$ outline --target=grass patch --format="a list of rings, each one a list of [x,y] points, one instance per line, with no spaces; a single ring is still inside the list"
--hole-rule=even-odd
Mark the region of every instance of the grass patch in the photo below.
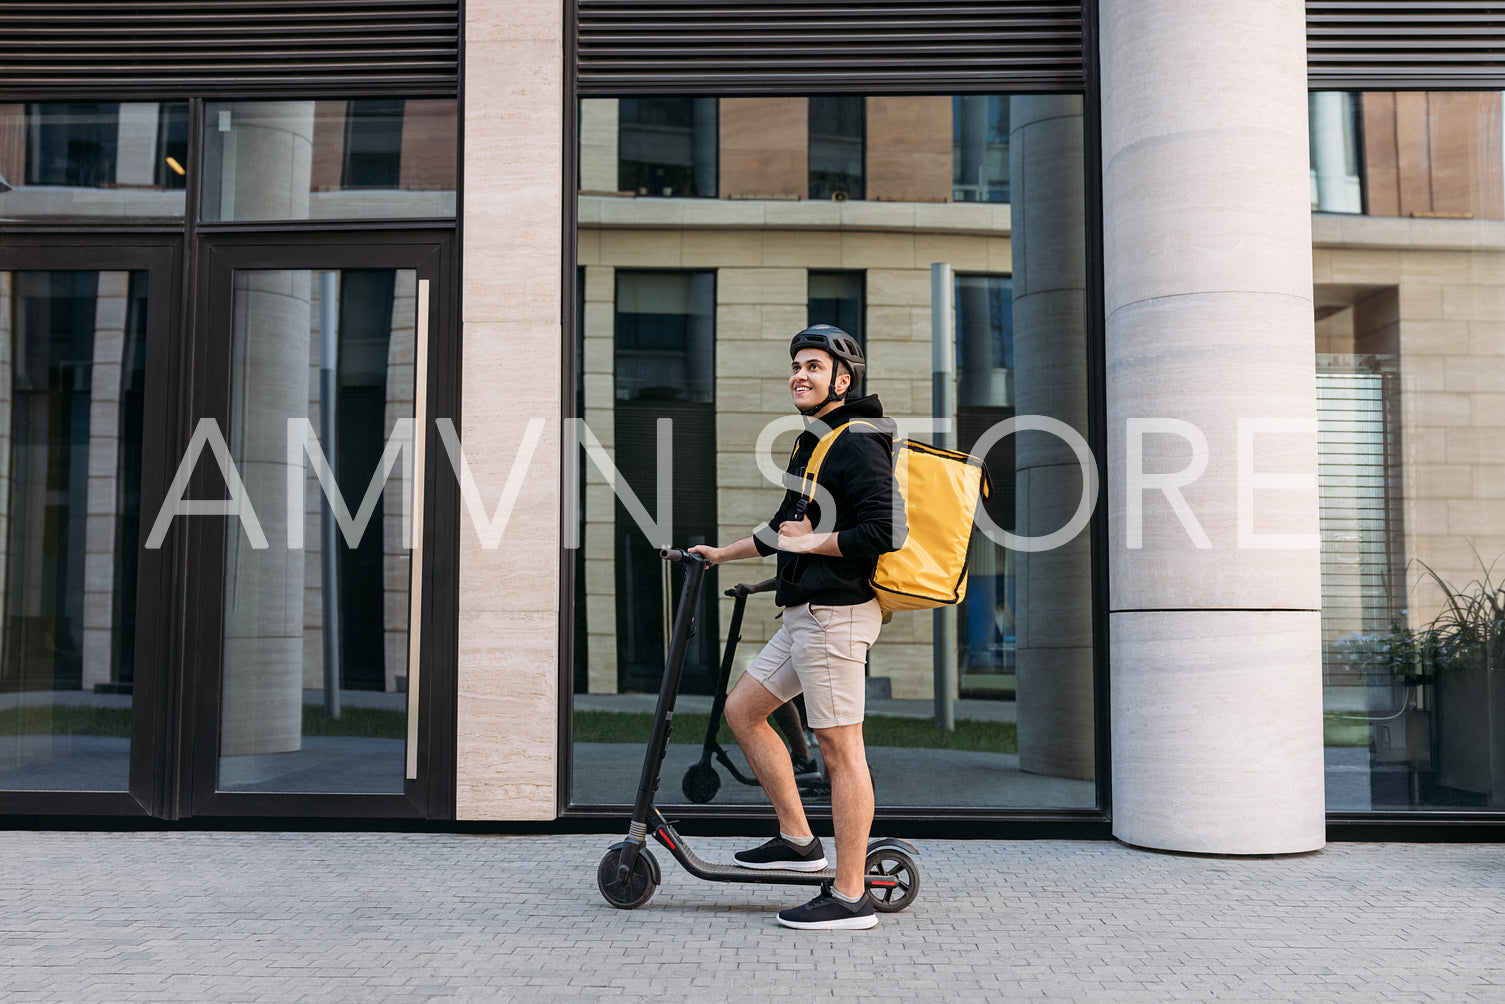
[[[930,720],[884,716],[869,716],[864,723],[865,742],[870,746],[961,750],[1013,754],[1018,752],[1016,723],[958,720],[953,732],[940,731]],[[646,744],[650,736],[653,717],[650,713],[637,712],[576,711],[574,715],[574,739],[578,742]],[[703,741],[709,722],[708,714],[676,713],[674,720],[674,739],[680,743],[697,744]],[[736,744],[723,722],[717,739],[724,747]]]
[[[103,708],[82,706],[47,705],[6,709],[0,712],[0,735],[69,735],[129,738],[132,712],[130,708]],[[302,710],[302,734],[306,736],[333,736],[404,739],[406,735],[406,713],[399,711],[345,707],[339,720],[327,718],[322,707],[305,705]]]
[[[407,735],[407,717],[405,711],[352,707],[344,707],[338,720],[326,716],[322,705],[304,705],[302,711],[302,735],[307,736],[327,736],[405,739]]]
[[[1350,712],[1325,712],[1323,717],[1324,735],[1324,746],[1330,748],[1345,748],[1368,747],[1370,743],[1370,731],[1367,717],[1361,714]]]
[[[131,723],[131,708],[115,708],[79,707],[63,705],[43,705],[13,708],[0,711],[0,735],[72,735],[129,738]]]

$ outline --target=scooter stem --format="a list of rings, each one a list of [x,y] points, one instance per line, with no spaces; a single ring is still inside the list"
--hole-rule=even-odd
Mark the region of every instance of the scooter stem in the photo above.
[[[673,710],[679,688],[689,641],[692,632],[694,611],[699,599],[708,562],[697,554],[677,549],[664,548],[661,552],[662,558],[686,565],[686,576],[680,595],[650,738],[636,797],[629,836],[621,851],[618,867],[619,877],[625,882],[644,840],[643,836],[653,811],[653,798],[657,789],[672,727]]]

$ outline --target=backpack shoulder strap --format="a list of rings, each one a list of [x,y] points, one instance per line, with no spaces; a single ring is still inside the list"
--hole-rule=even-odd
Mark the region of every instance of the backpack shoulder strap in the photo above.
[[[807,503],[813,493],[813,488],[817,481],[819,470],[827,455],[839,437],[851,427],[860,425],[872,429],[879,428],[873,423],[859,418],[840,425],[820,439],[806,464],[804,477],[805,483],[804,495]]]

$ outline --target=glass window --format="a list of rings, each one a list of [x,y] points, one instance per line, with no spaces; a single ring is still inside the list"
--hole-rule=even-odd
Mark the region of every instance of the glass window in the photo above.
[[[864,320],[865,306],[865,275],[859,271],[824,271],[812,270],[808,273],[807,324],[827,323],[835,325],[851,334],[865,350]],[[864,392],[860,383],[850,391],[854,397]]]
[[[375,100],[353,100],[348,103],[341,184],[344,189],[395,189],[399,187],[401,176],[403,116],[405,102],[400,99],[379,99]]]
[[[957,443],[960,449],[977,453],[978,444],[994,428],[1015,415],[1011,383],[1013,374],[1012,281],[1008,276],[963,274],[954,276],[954,300],[957,373]],[[973,546],[966,599],[958,608],[957,634],[960,651],[960,691],[965,695],[990,697],[1015,696],[1016,628],[1014,611],[1017,603],[1014,552],[980,534]],[[980,454],[994,476],[995,490],[983,505],[996,526],[1016,533],[1014,487],[1009,476],[1016,466],[1014,437],[998,440]]]
[[[9,399],[0,403],[0,535],[6,543],[0,575],[0,789],[125,791],[128,784],[134,665],[146,316],[146,273],[134,271],[0,271],[0,389]]]
[[[1038,211],[1000,212],[996,205],[948,202],[953,182],[950,95],[857,98],[721,97],[721,199],[670,204],[615,192],[616,107],[597,98],[581,101],[579,417],[605,448],[638,500],[656,499],[657,421],[672,418],[673,541],[732,543],[772,515],[783,490],[766,472],[783,471],[799,420],[789,394],[789,337],[813,321],[833,321],[861,338],[868,362],[864,392],[878,396],[888,416],[923,424],[932,421],[932,263],[945,262],[954,272],[959,374],[956,417],[959,443],[984,452],[992,475],[991,526],[1042,537],[1067,523],[1081,495],[1081,473],[1068,448],[1046,433],[1002,434],[1000,423],[1017,414],[1048,414],[1087,434],[1086,232],[1061,223],[1085,218],[1081,96],[1008,97],[1007,126],[1030,137],[1031,160],[1013,164],[1013,197]],[[938,661],[934,613],[896,613],[869,653],[866,739],[880,809],[1089,807],[1096,806],[1091,557],[1086,534],[1051,553],[1016,554],[984,538],[975,552],[967,601]],[[634,792],[664,655],[665,613],[681,582],[594,463],[583,462],[583,533],[573,616],[576,642],[571,801],[580,805],[621,804]],[[722,590],[773,576],[772,558],[720,565],[704,593],[659,799],[749,807],[766,804],[760,788],[742,783],[717,762],[718,791],[685,782],[702,755],[720,660],[735,680],[782,623],[769,594],[749,595],[736,636],[728,637],[735,604]],[[835,190],[857,197],[865,158],[873,165],[859,230],[828,199]],[[805,187],[814,164],[842,161],[842,186],[812,202]],[[747,769],[723,722],[718,739],[744,777]],[[791,756],[802,756],[801,727],[790,722]],[[1031,219],[1049,239],[1026,239]]]
[[[0,221],[78,217],[183,217],[187,164],[187,102],[62,102],[58,103],[0,103]]]
[[[202,218],[209,221],[446,217],[455,215],[457,144],[456,104],[454,100],[412,100],[207,102],[205,108],[205,158]]]
[[[1009,202],[1009,100],[1007,96],[991,95],[966,95],[953,98],[953,182],[953,201]]]
[[[619,271],[616,276],[614,365],[615,403],[611,425],[617,465],[629,486],[650,514],[659,512],[661,501],[657,493],[660,422],[669,420],[674,464],[700,465],[716,454],[715,343],[715,274],[710,272]],[[666,659],[666,612],[671,617],[683,574],[658,557],[663,541],[650,539],[620,500],[614,510],[616,629],[614,690],[656,692]],[[673,533],[689,543],[713,543],[717,529],[717,493],[713,477],[682,478],[675,483]],[[692,639],[684,686],[688,692],[708,693],[716,672],[714,589],[703,596],[700,621],[707,629]],[[603,561],[587,549],[587,576],[603,569]]]
[[[1505,444],[1498,421],[1505,370],[1505,258],[1497,221],[1505,218],[1505,166],[1502,162],[1501,92],[1366,92],[1312,95],[1312,163],[1319,195],[1313,220],[1315,320],[1319,427],[1327,806],[1332,811],[1499,808],[1505,801],[1499,751],[1505,748],[1505,706],[1489,699],[1490,678],[1505,670]],[[1327,191],[1336,191],[1350,218],[1331,218]]]
[[[669,97],[621,99],[618,103],[619,131],[618,189],[642,196],[717,197],[717,104],[716,99]]]
[[[219,790],[270,792],[402,792],[405,773],[410,539],[407,468],[399,463],[384,486],[379,483],[383,451],[413,410],[417,284],[413,270],[242,270],[235,273],[230,449],[250,499],[284,499],[288,490],[288,422],[306,418],[354,522],[353,544],[325,501],[314,461],[304,461],[303,526],[290,527],[283,506],[258,506],[260,525],[271,547],[256,548],[246,532],[234,528],[227,544]],[[361,513],[376,483],[371,509]],[[292,543],[293,529],[302,537],[301,548]]]
[[[859,200],[865,198],[865,98],[858,96],[824,96],[809,98],[809,199]]]

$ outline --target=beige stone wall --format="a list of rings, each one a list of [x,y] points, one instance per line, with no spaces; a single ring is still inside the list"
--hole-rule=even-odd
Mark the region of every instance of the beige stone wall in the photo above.
[[[719,103],[719,194],[722,199],[806,199],[809,189],[808,164],[808,101],[804,98],[724,98]]]
[[[876,201],[947,202],[952,196],[952,98],[948,96],[907,97],[871,96],[867,99],[867,134],[866,138],[867,198]]]
[[[615,193],[619,187],[618,142],[618,99],[582,99],[579,104],[578,126],[580,141],[580,191],[589,192]]]
[[[1332,296],[1344,295],[1354,301],[1351,349],[1329,341],[1330,351],[1398,353],[1401,378],[1399,413],[1403,470],[1404,561],[1407,567],[1405,604],[1411,625],[1425,624],[1437,613],[1441,599],[1414,562],[1424,562],[1457,587],[1481,575],[1475,553],[1488,564],[1505,554],[1505,284],[1505,227],[1469,222],[1317,218],[1314,222],[1314,285]]]
[[[500,496],[530,418],[544,419],[544,432],[506,529],[504,547],[486,550],[466,520],[461,520],[458,634],[457,818],[550,819],[557,815],[560,518],[559,464],[562,233],[563,11],[558,0],[470,0],[465,8],[467,61],[464,137],[465,184],[461,321],[464,411],[458,423],[468,462],[489,510]]]
[[[890,416],[930,420],[930,263],[944,260],[960,271],[1008,273],[1012,254],[1004,216],[973,210],[1002,229],[970,232],[915,228],[914,210],[893,217],[903,228],[881,230],[828,224],[829,205],[808,203],[780,210],[783,226],[752,229],[693,228],[663,229],[593,225],[583,221],[577,250],[585,273],[585,419],[599,439],[611,449],[613,278],[616,267],[714,269],[717,273],[717,502],[721,543],[745,536],[777,507],[781,489],[759,472],[753,449],[766,424],[794,416],[787,389],[788,338],[806,322],[808,269],[862,270],[867,275],[868,390],[880,396]],[[591,467],[587,467],[587,549],[587,616],[591,693],[613,693],[616,688],[615,585],[612,553],[613,495]],[[890,677],[895,698],[930,699],[933,695],[930,615],[897,614],[872,651],[872,675]],[[778,626],[771,603],[756,597],[748,606],[734,672],[740,673]],[[726,584],[757,581],[772,574],[773,559],[738,564],[722,574]],[[780,470],[793,441],[792,430],[776,439],[772,452]],[[590,215],[598,221],[608,210],[597,206]],[[759,213],[778,204],[748,206]]]

